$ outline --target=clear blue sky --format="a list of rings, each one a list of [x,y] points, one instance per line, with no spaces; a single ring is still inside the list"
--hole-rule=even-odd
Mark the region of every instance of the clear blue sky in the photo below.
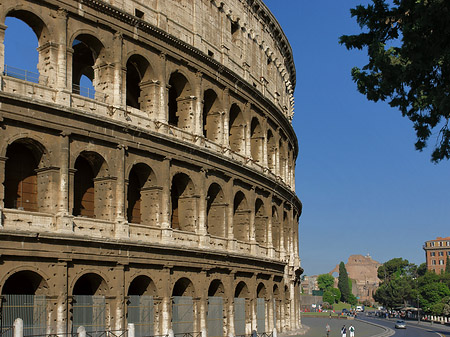
[[[369,102],[364,96],[358,93],[350,75],[351,67],[366,65],[366,54],[358,51],[348,51],[338,44],[338,37],[343,34],[359,33],[359,28],[350,16],[349,9],[362,2],[354,0],[337,1],[333,0],[264,0],[279,21],[291,44],[296,64],[297,78],[295,115],[293,124],[298,137],[300,150],[296,171],[296,190],[303,204],[303,213],[300,219],[300,256],[306,276],[329,272],[341,261],[346,262],[351,254],[370,254],[376,261],[383,262],[395,257],[402,257],[418,264],[424,262],[423,242],[438,236],[450,236],[450,162],[445,162],[435,165],[430,162],[430,151],[418,152],[414,150],[415,135],[410,121],[402,117],[397,110],[389,108],[386,104]],[[4,40],[8,46],[4,63],[24,69],[23,63],[30,58],[28,43],[37,48],[37,39],[25,40]],[[14,21],[8,21],[6,25],[13,27]]]
[[[425,263],[425,256],[422,246],[424,241],[441,236],[450,236],[450,162],[443,162],[437,165],[430,162],[430,148],[421,153],[414,150],[415,135],[411,122],[386,104],[369,102],[364,96],[358,93],[350,75],[352,66],[365,66],[367,58],[365,52],[349,51],[338,43],[339,35],[360,33],[355,20],[350,17],[349,9],[369,2],[353,0],[338,1],[334,0],[264,0],[281,25],[292,46],[297,72],[297,84],[295,94],[295,115],[293,125],[298,137],[300,150],[296,170],[296,191],[303,204],[303,213],[300,219],[300,256],[306,276],[329,272],[341,261],[347,262],[348,257],[353,254],[370,254],[376,261],[383,262],[395,257],[403,257],[416,264]],[[432,138],[429,145],[433,145],[436,138]]]

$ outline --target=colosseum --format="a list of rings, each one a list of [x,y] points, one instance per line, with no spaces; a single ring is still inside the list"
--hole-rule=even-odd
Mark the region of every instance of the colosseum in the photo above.
[[[181,335],[210,337],[287,332],[301,328],[298,279],[302,271],[299,258],[298,225],[302,205],[295,193],[294,169],[299,147],[292,125],[296,75],[291,47],[275,17],[261,0],[5,0],[0,2],[0,227],[0,334],[10,336],[15,318],[22,318],[24,335],[71,335],[84,328],[92,336],[115,332],[116,337],[131,328],[136,336]],[[8,49],[8,19],[24,22],[34,33],[37,43],[36,73],[4,64]]]

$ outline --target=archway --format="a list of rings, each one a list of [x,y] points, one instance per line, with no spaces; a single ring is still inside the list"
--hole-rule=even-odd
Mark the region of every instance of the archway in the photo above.
[[[129,174],[127,194],[127,220],[131,223],[151,225],[155,226],[158,222],[158,218],[160,201],[160,192],[156,185],[156,177],[152,169],[147,164],[140,163],[133,166]]]
[[[210,235],[221,237],[225,237],[225,229],[226,209],[226,205],[222,188],[216,183],[214,183],[209,186],[207,197],[207,230]]]
[[[241,110],[236,103],[231,106],[229,114],[229,143],[231,150],[242,155],[245,153],[245,122]]]
[[[276,171],[276,165],[277,149],[275,140],[273,134],[271,130],[270,129],[267,133],[267,159],[268,167],[275,175]]]
[[[76,332],[79,326],[83,326],[92,331],[105,331],[105,326],[106,308],[105,295],[107,295],[108,287],[104,279],[100,275],[93,273],[88,273],[81,276],[76,282],[73,288],[72,307],[73,316],[72,319],[72,332]]]
[[[5,282],[2,289],[2,313],[1,322],[3,327],[9,327],[13,326],[15,319],[20,317],[23,321],[24,335],[38,335],[45,334],[47,323],[47,302],[46,295],[49,291],[48,285],[42,276],[32,271],[25,270],[17,272],[11,275]]]
[[[128,60],[126,66],[126,104],[134,108],[144,110],[144,111],[148,110],[150,101],[154,100],[149,91],[151,84],[150,82],[153,71],[148,61],[142,55],[132,55]]]
[[[251,148],[251,155],[253,160],[257,162],[261,162],[262,161],[262,157],[264,138],[261,126],[257,118],[256,117],[252,119],[251,124],[251,133],[250,131],[251,138],[250,142]]]
[[[203,133],[204,137],[216,143],[220,143],[220,138],[222,127],[221,122],[220,103],[217,94],[211,89],[209,89],[204,92],[203,113]]]
[[[250,298],[250,294],[247,286],[245,282],[241,281],[237,285],[235,289],[234,300],[234,315],[235,335],[245,335],[249,333],[251,329],[251,318]]]
[[[267,243],[267,216],[265,210],[264,204],[262,200],[258,198],[255,203],[255,219],[254,223],[255,227],[255,238],[258,243],[262,245],[266,245]]]
[[[194,186],[192,180],[185,173],[178,173],[173,177],[171,187],[171,210],[172,208],[171,218],[172,228],[184,231],[195,232],[196,228],[195,225],[196,221],[196,199],[194,193]]]
[[[250,238],[249,236],[250,234],[249,228],[250,224],[250,212],[245,195],[240,191],[236,193],[234,200],[234,204],[233,227],[234,238],[238,240],[248,242]]]
[[[278,211],[274,205],[272,208],[272,240],[275,250],[279,251],[280,249],[280,236],[281,238],[280,231],[280,220],[278,215]]]
[[[225,318],[226,316],[223,303],[224,303],[223,298],[225,294],[224,285],[220,280],[216,279],[211,282],[208,291],[208,300],[207,323],[207,331],[208,337],[220,337],[224,336],[224,326],[226,322]]]
[[[195,293],[193,283],[187,278],[181,278],[175,283],[172,294],[173,301],[172,304],[172,329],[175,334],[181,334],[190,333],[194,332],[194,308],[193,297]]]
[[[44,151],[43,147],[30,139],[21,139],[8,146],[6,154],[7,160],[5,166],[5,178],[4,182],[5,190],[4,202],[5,208],[12,208],[35,212],[39,210],[38,203],[37,173],[36,173]]]
[[[169,88],[168,111],[168,123],[173,126],[188,130],[193,129],[194,118],[193,114],[194,108],[193,103],[194,99],[191,95],[191,88],[190,84],[185,76],[178,72],[174,72],[169,79]]]
[[[257,293],[256,295],[257,299],[256,306],[257,332],[259,333],[263,333],[267,331],[266,328],[266,317],[268,316],[268,312],[266,306],[266,297],[267,297],[265,285],[263,283],[259,283],[257,289]]]
[[[135,332],[136,336],[154,336],[154,312],[155,308],[154,299],[157,295],[156,286],[150,277],[141,275],[133,279],[128,289],[127,314],[127,322],[135,324]]]

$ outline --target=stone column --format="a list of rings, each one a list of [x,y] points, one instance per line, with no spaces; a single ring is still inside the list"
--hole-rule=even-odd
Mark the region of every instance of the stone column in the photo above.
[[[67,87],[67,52],[67,22],[68,14],[67,10],[60,8],[57,13],[58,14],[56,20],[58,35],[59,41],[58,39],[57,66],[57,76],[56,85],[59,90],[65,90]]]
[[[200,174],[201,177],[199,181],[199,191],[198,224],[197,233],[199,236],[199,241],[201,246],[204,246],[208,244],[206,235],[208,234],[207,229],[207,189],[206,185],[207,177],[207,169],[201,169]]]
[[[226,220],[227,222],[227,233],[226,233],[228,241],[228,249],[230,250],[234,250],[235,246],[235,241],[233,228],[234,208],[234,202],[233,185],[233,181],[231,178],[227,183],[224,188],[225,190],[225,195],[228,200],[229,200],[228,204]]]
[[[227,325],[226,332],[227,332],[226,336],[234,336],[235,332],[234,311],[234,291],[235,291],[234,287],[235,273],[231,272],[228,276],[228,281],[229,287],[225,288],[229,291],[226,292],[226,297],[227,309],[226,307],[227,315]]]
[[[7,28],[7,26],[2,24],[0,24],[0,74],[3,74],[4,70],[5,60],[5,48],[4,44],[5,32]]]
[[[159,111],[159,116],[156,117],[157,121],[164,123],[168,123],[168,93],[169,89],[168,88],[168,84],[166,78],[167,77],[166,70],[167,72],[166,65],[166,54],[161,52],[159,60],[160,60],[158,69],[162,69],[159,74],[160,90],[159,108],[157,108],[156,111]]]
[[[249,123],[249,119],[251,124],[251,118],[250,120],[251,114],[250,107],[251,107],[250,103],[247,102],[244,107],[243,115],[244,119],[244,145],[244,151],[243,155],[247,158],[251,158],[251,128]]]
[[[123,54],[123,35],[119,32],[115,32],[113,39],[114,62],[113,89],[113,99],[112,104],[115,106],[119,106],[125,108],[126,102],[126,89],[125,84],[126,80],[126,71],[123,71],[125,65],[122,64]]]
[[[162,237],[163,241],[166,240],[166,241],[170,239],[172,231],[171,230],[170,216],[171,210],[170,211],[171,197],[170,193],[171,189],[171,179],[170,172],[171,162],[171,158],[166,157],[163,161],[161,167],[161,181],[162,185],[161,208],[161,219]]]
[[[5,170],[6,162],[8,158],[6,157],[0,157],[0,212],[4,207],[5,188],[4,184],[5,176],[6,173]],[[0,216],[0,227],[2,224],[2,219]],[[1,216],[1,211],[0,214]]]
[[[230,147],[229,146],[229,119],[230,103],[229,90],[230,89],[226,88],[223,91],[223,107],[224,113],[222,119],[222,127],[223,125],[222,134],[222,140],[221,145],[226,148]]]
[[[59,139],[60,146],[59,147],[59,183],[58,194],[56,220],[56,225],[58,230],[72,232],[73,230],[73,225],[71,215],[71,210],[73,205],[69,206],[70,200],[72,199],[72,205],[74,199],[70,197],[70,193],[69,189],[72,189],[72,196],[73,194],[73,176],[75,171],[72,169],[72,176],[69,169],[70,163],[70,133],[65,132],[61,132]]]
[[[209,284],[206,270],[202,270],[200,274],[203,286],[203,291],[201,291],[198,299],[197,306],[198,319],[196,320],[198,323],[198,329],[196,330],[194,326],[194,331],[198,332],[207,331],[207,322],[208,300],[208,286]]]
[[[56,314],[56,334],[62,334],[67,333],[66,329],[68,328],[67,322],[69,318],[68,286],[68,278],[69,260],[59,260],[56,266],[57,272],[55,276],[55,281],[54,286],[57,297]]]
[[[275,248],[273,242],[273,235],[272,230],[273,226],[272,221],[272,205],[273,195],[272,193],[266,198],[266,202],[265,204],[270,206],[271,207],[266,207],[267,223],[267,230],[268,256],[272,258],[276,257],[275,256]]]
[[[116,224],[115,233],[116,238],[129,238],[129,227],[125,215],[126,214],[125,207],[126,192],[125,189],[125,173],[126,153],[127,147],[123,145],[119,145],[116,150],[116,172],[117,176],[115,197],[116,201],[115,210],[116,208],[115,220]]]
[[[271,295],[269,299],[266,299],[266,331],[271,332],[275,328],[274,323],[274,301],[272,296]]]
[[[172,317],[172,295],[170,292],[172,284],[171,275],[171,269],[167,267],[164,267],[162,278],[167,281],[163,285],[163,297],[161,303],[161,331],[160,331],[163,335],[167,335],[169,333],[169,329],[172,329],[171,323]]]
[[[196,74],[195,92],[194,94],[198,99],[193,103],[194,109],[193,109],[195,121],[194,122],[194,127],[192,131],[195,134],[199,136],[203,136],[203,107],[204,103],[203,80],[203,73],[198,71]]]

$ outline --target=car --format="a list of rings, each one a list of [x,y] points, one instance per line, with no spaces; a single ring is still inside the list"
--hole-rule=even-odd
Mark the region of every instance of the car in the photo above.
[[[398,320],[395,324],[395,328],[398,329],[406,329],[406,323],[402,320]]]

